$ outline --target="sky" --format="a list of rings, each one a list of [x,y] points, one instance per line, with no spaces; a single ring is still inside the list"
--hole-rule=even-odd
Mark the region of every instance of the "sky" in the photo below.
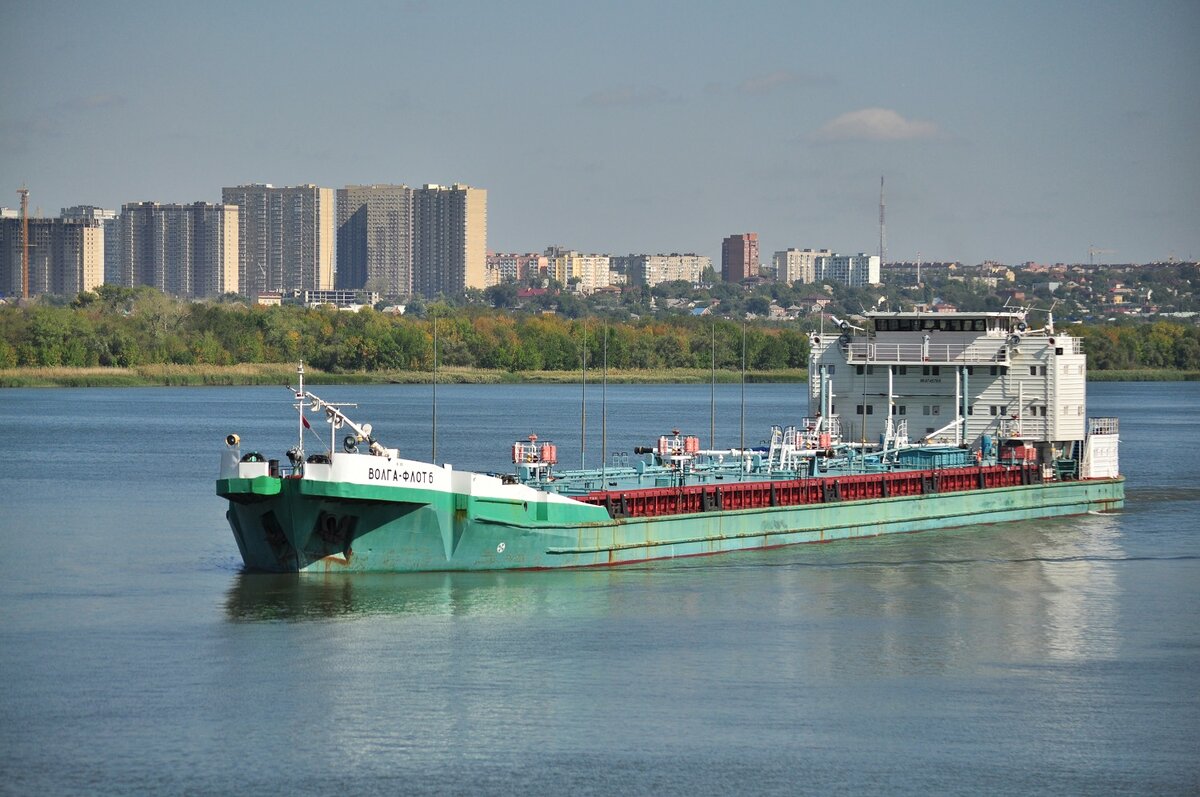
[[[763,260],[787,247],[878,253],[880,177],[885,177],[887,261],[1136,263],[1200,257],[1200,7],[1198,0],[1131,2],[600,2],[463,2],[428,0],[380,2],[0,2],[0,205],[16,208],[22,183],[45,216],[76,204],[220,201],[222,186],[244,184],[465,183],[488,190],[488,247],[498,251],[540,251],[551,245],[611,254],[693,252],[719,259],[722,237],[757,231]]]

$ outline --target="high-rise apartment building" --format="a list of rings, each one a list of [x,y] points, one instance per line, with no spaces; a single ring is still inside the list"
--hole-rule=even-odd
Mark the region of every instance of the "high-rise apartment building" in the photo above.
[[[631,285],[644,285],[652,287],[661,283],[671,281],[686,281],[694,285],[700,285],[704,271],[712,266],[711,258],[694,254],[674,254],[630,255],[620,259],[619,267],[627,276],[627,283]]]
[[[759,254],[757,233],[746,233],[729,236],[722,241],[722,279],[727,282],[740,282],[753,277],[757,277],[759,273]]]
[[[99,221],[87,219],[29,218],[28,222],[29,240],[29,296],[48,294],[70,296],[94,289],[103,283],[104,230]],[[7,296],[21,296],[24,292],[22,219],[5,215],[0,221],[0,294]]]
[[[831,250],[820,250],[790,248],[786,250],[774,252],[773,261],[776,281],[788,284],[797,282],[811,283],[816,281],[817,258],[833,256]]]
[[[223,203],[237,205],[239,209],[239,283],[242,293],[253,298],[263,293],[278,293],[309,289],[333,289],[334,213],[334,189],[308,185],[277,188],[266,183],[222,188]]]
[[[534,253],[510,253],[488,252],[487,257],[487,265],[490,270],[495,271],[501,281],[514,281],[523,280],[532,274],[545,273],[549,268],[549,258],[545,255]]]
[[[487,227],[487,190],[460,184],[448,186],[428,184],[413,191],[413,291],[426,297],[435,297],[440,293],[460,296],[466,289],[486,287]]]
[[[559,248],[547,249],[548,265],[548,273],[561,284],[584,294],[590,294],[599,288],[609,286],[611,282],[610,275],[611,265],[609,256],[601,254],[583,254],[573,250],[563,250]]]
[[[337,190],[337,288],[346,290],[363,289],[377,292],[387,297],[403,297],[413,294],[413,190],[406,185],[356,185]]]
[[[60,215],[62,219],[83,220],[97,220],[104,230],[103,281],[107,283],[118,284],[120,248],[120,232],[119,217],[117,211],[89,205],[80,205],[62,209]]]
[[[236,205],[199,202],[191,204],[165,204],[143,202],[124,204],[120,218],[121,240],[118,283],[125,286],[150,285],[164,292],[187,298],[209,298],[239,291],[239,209]]]
[[[842,255],[832,254],[816,257],[816,272],[814,281],[823,281],[836,282],[858,287],[880,284],[880,256],[862,253],[855,255]]]

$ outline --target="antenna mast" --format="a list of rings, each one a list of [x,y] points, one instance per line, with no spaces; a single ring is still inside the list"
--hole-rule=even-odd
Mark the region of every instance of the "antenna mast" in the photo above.
[[[29,284],[30,280],[29,273],[29,240],[28,217],[28,189],[23,185],[17,192],[20,197],[20,208],[22,223],[22,295],[24,299],[28,299],[30,295]]]
[[[886,262],[886,246],[885,221],[884,176],[881,174],[880,183],[879,225],[880,226],[879,239],[879,248],[880,266],[882,269]]]

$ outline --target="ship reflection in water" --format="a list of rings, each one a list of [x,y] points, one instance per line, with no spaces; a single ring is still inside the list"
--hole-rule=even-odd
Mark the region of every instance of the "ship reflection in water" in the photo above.
[[[1119,520],[1111,516],[1093,515],[1078,518],[978,527],[592,570],[521,572],[394,574],[238,574],[224,605],[229,622],[294,622],[375,616],[521,618],[552,627],[561,621],[642,622],[710,628],[726,622],[732,634],[740,623],[777,623],[776,641],[796,653],[793,663],[810,672],[942,672],[986,662],[1017,665],[1023,662],[1096,660],[1115,655],[1114,600],[1119,589],[1115,566],[1127,557],[1118,544]]]
[[[391,615],[447,616],[528,614],[567,611],[589,587],[603,587],[614,575],[608,571],[579,571],[566,574],[503,571],[486,573],[459,572],[400,574],[280,574],[238,573],[225,601],[228,618],[233,622],[298,621],[354,616]]]

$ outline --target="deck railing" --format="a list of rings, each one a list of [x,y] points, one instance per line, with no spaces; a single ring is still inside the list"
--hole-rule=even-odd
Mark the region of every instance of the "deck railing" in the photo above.
[[[902,343],[896,344],[852,343],[847,346],[847,363],[958,363],[983,364],[1004,364],[1008,363],[1007,350],[1003,345],[980,346],[973,344],[944,344]]]
[[[1024,417],[1019,420],[1015,419],[1004,419],[999,422],[997,430],[1001,438],[1022,439],[1038,441],[1047,439],[1048,419],[1040,417]]]

